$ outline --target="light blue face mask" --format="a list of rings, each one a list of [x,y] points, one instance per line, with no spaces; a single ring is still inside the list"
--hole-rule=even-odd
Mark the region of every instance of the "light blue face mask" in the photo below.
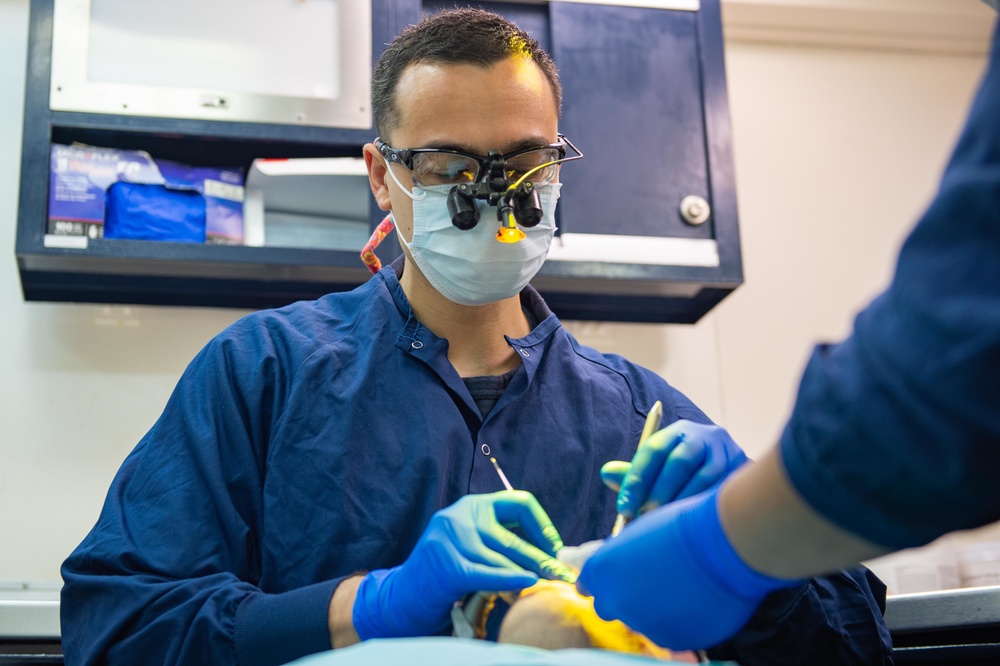
[[[499,243],[495,236],[498,227],[496,207],[490,206],[483,200],[476,201],[480,214],[479,223],[471,230],[461,230],[453,225],[447,205],[447,197],[454,185],[415,186],[412,194],[400,184],[390,166],[389,175],[413,201],[413,237],[409,243],[397,231],[397,235],[422,273],[436,290],[451,301],[464,305],[482,305],[505,299],[518,294],[536,274],[547,256],[555,231],[554,213],[562,184],[554,183],[537,187],[543,213],[542,219],[535,227],[522,229],[526,237],[517,243]]]
[[[1000,0],[983,0],[984,3],[991,7],[995,10],[1000,11]]]

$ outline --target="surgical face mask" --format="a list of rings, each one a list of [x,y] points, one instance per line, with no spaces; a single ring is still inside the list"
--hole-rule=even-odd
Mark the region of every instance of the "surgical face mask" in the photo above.
[[[451,301],[464,305],[482,305],[505,299],[518,294],[538,271],[547,256],[555,230],[554,214],[561,184],[554,183],[537,187],[543,213],[542,220],[534,227],[522,229],[527,237],[516,243],[499,243],[495,236],[499,224],[495,207],[477,199],[480,215],[479,223],[471,230],[461,230],[453,225],[447,205],[447,197],[454,185],[415,186],[412,195],[402,186],[389,166],[389,173],[403,192],[413,200],[413,238],[408,242],[399,234],[400,239],[423,274],[436,290]]]

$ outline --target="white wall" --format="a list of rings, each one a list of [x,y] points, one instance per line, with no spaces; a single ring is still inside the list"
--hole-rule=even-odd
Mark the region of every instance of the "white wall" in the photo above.
[[[59,579],[58,566],[95,522],[113,474],[124,457],[155,420],[185,365],[206,341],[245,312],[187,308],[131,308],[23,302],[14,254],[28,9],[28,0],[0,0],[0,149],[0,357],[0,579],[45,581]]]
[[[746,283],[694,327],[569,322],[568,326],[588,344],[623,354],[662,373],[733,434],[753,456],[773,443],[793,399],[797,378],[811,345],[819,339],[837,339],[848,331],[852,314],[887,282],[898,243],[930,197],[983,67],[983,55],[923,54],[731,42],[727,54]],[[243,312],[226,310],[23,303],[13,253],[17,200],[28,0],[0,0],[0,143],[0,473],[0,579],[57,580],[59,564],[95,522],[107,487],[123,457],[154,421],[184,365],[205,342]]]

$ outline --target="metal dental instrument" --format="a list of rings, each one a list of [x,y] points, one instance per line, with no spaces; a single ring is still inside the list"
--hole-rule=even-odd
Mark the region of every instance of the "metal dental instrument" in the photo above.
[[[555,561],[564,566],[566,562],[561,555],[564,555],[571,558],[574,556],[569,553],[580,552],[581,548],[575,548],[572,546],[563,546],[556,554]],[[490,462],[493,463],[493,467],[503,483],[503,487],[509,490],[514,490],[514,488],[507,479],[507,475],[504,474],[496,458],[490,458]],[[589,546],[586,550],[588,558],[601,543],[597,541],[592,541],[588,544],[584,544],[583,547]],[[554,566],[546,569],[556,575],[560,575]],[[574,574],[580,568],[570,566]],[[584,566],[581,561],[580,567]],[[503,598],[503,592],[500,597]]]
[[[498,593],[481,591],[474,593],[470,593],[460,600],[455,602],[451,611],[451,616],[453,627],[453,636],[464,638],[485,639],[487,634],[486,623],[489,615],[495,605]],[[513,487],[500,468],[494,456],[489,458],[506,489],[512,491]]]
[[[465,638],[485,639],[487,634],[486,627],[487,619],[497,600],[498,593],[481,591],[466,595],[463,599],[455,602],[451,611],[451,616],[454,636]],[[512,491],[513,487],[500,468],[494,456],[489,458],[506,489]]]
[[[637,451],[652,434],[657,431],[660,425],[662,417],[662,405],[661,401],[656,401],[648,413],[646,419],[637,448]],[[621,531],[627,522],[626,518],[622,513],[618,513],[610,535],[611,538],[618,536]]]
[[[503,484],[508,491],[512,491],[514,489],[501,469],[496,461],[495,457],[491,457],[490,459],[500,478]]]

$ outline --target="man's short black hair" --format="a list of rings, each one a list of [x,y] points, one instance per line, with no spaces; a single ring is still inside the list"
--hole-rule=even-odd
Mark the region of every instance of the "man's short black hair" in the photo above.
[[[452,64],[470,64],[488,67],[517,54],[530,59],[538,65],[550,83],[555,98],[557,115],[561,111],[562,92],[556,68],[551,58],[530,35],[500,15],[481,9],[465,8],[440,12],[426,17],[418,23],[407,27],[386,49],[376,63],[372,78],[371,97],[376,133],[387,140],[390,131],[399,125],[400,112],[396,105],[395,92],[402,73],[409,65],[420,62]]]

